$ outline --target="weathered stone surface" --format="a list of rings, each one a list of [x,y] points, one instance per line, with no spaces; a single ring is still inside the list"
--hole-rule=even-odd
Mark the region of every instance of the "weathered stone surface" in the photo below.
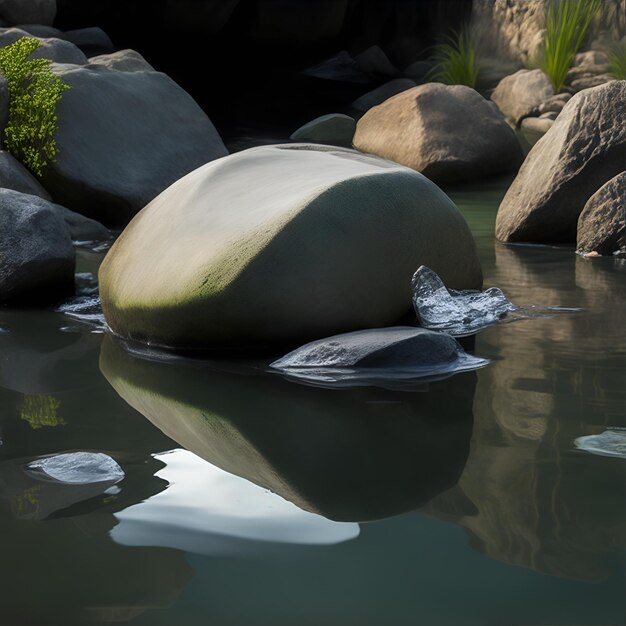
[[[350,147],[356,127],[356,122],[352,117],[342,114],[333,113],[316,118],[298,129],[289,138],[299,142],[309,142]]]
[[[0,133],[3,133],[6,126],[8,122],[9,116],[9,112],[10,100],[8,90],[8,82],[4,76],[0,75]]]
[[[0,302],[26,300],[43,303],[56,299],[73,286],[75,257],[74,251],[67,228],[62,218],[56,214],[49,202],[39,197],[6,189],[0,189]]]
[[[45,189],[27,168],[26,168],[8,152],[4,151],[0,151],[0,188],[4,188],[14,190],[22,193],[35,195],[50,201],[51,197]]]
[[[103,66],[113,70],[129,72],[144,71],[155,71],[153,67],[149,64],[141,54],[131,49],[125,49],[113,53],[95,56],[89,59],[90,64]]]
[[[626,142],[626,127],[623,122],[626,117],[626,81],[614,81],[578,94],[567,103],[550,130],[533,147],[500,205],[496,222],[496,237],[502,241],[530,241],[541,242],[574,241],[578,218],[586,202],[604,183],[624,170],[624,157]]]
[[[122,72],[95,65],[80,67],[56,64],[52,69],[72,88],[66,92],[58,105],[57,161],[44,170],[43,183],[57,202],[108,225],[125,223],[159,193],[173,182],[208,161],[226,155],[227,151],[211,122],[190,96],[165,74],[154,72]]]
[[[36,37],[41,42],[41,46],[30,54],[31,58],[45,58],[58,63],[66,63],[70,64],[83,65],[87,63],[87,58],[78,47],[68,41],[62,39],[52,38],[44,38]],[[0,48],[10,45],[14,43],[23,37],[33,37],[29,33],[18,28],[0,29]]]
[[[540,105],[554,94],[554,89],[548,77],[540,70],[528,70],[524,69],[502,79],[491,95],[491,99],[505,116],[518,125],[523,118],[536,113]]]
[[[51,25],[56,15],[56,0],[0,0],[0,18],[10,24],[38,24]]]
[[[392,324],[411,308],[411,277],[417,266],[428,263],[449,285],[461,288],[481,286],[481,272],[472,236],[460,213],[445,194],[423,176],[388,161],[344,149],[302,144],[255,147],[206,165],[171,186],[134,219],[113,246],[100,269],[101,300],[108,323],[117,335],[179,348],[203,348],[301,340]]]
[[[435,182],[453,182],[483,177],[514,169],[522,162],[522,152],[514,133],[494,106],[472,89],[465,86],[449,86],[436,83],[429,83],[403,92],[367,112],[358,122],[354,142],[355,148],[390,159],[419,171]]]
[[[626,173],[622,172],[603,185],[587,202],[578,219],[577,232],[577,251],[582,254],[596,253],[602,255],[608,255],[618,252],[626,253]]]
[[[384,102],[397,94],[417,86],[413,80],[406,78],[396,78],[364,94],[355,100],[351,105],[353,109],[360,112],[364,112]]]

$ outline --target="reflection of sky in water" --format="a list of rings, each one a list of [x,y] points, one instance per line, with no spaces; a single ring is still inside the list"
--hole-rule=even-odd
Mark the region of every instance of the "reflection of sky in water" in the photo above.
[[[255,551],[253,542],[268,542],[286,544],[326,545],[339,543],[358,537],[360,529],[357,523],[334,522],[315,514],[304,511],[279,496],[244,479],[228,473],[210,464],[187,450],[179,449],[153,456],[166,466],[155,474],[170,484],[167,489],[143,502],[132,506],[116,514],[119,523],[111,532],[112,539],[119,544],[137,546],[160,546],[207,554]]]

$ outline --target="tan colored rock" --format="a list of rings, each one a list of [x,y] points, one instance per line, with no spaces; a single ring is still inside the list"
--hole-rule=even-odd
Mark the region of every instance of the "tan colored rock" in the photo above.
[[[491,99],[498,107],[505,117],[511,120],[514,124],[519,125],[522,119],[537,113],[541,104],[545,101],[554,96],[554,88],[548,76],[542,70],[528,70],[522,69],[513,74],[502,79],[491,95]]]
[[[514,169],[520,164],[522,157],[521,149],[514,133],[494,106],[471,88],[464,86],[450,86],[437,83],[428,83],[403,92],[369,111],[359,120],[353,143],[357,149],[384,157],[412,168],[436,182],[453,182],[483,177]]]
[[[551,128],[533,147],[500,205],[496,221],[496,236],[500,241],[557,242],[562,241],[571,242],[575,240],[578,217],[588,199],[606,182],[624,170],[624,158],[626,147],[626,81],[614,81],[604,85],[583,91],[572,98],[563,109]]]
[[[587,202],[578,219],[577,234],[577,251],[582,254],[587,255],[594,253],[601,255],[609,255],[617,253],[626,255],[626,173],[622,172],[602,186]]]

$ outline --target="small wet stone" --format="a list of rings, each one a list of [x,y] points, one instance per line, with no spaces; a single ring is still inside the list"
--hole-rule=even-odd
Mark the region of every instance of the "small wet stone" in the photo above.
[[[270,364],[270,368],[279,371],[285,376],[313,385],[332,387],[376,386],[395,389],[410,386],[415,383],[442,379],[462,371],[466,371],[485,366],[490,361],[467,354],[452,336],[422,328],[408,327],[391,327],[351,332],[315,341],[298,348]]]
[[[613,429],[609,429],[600,434],[583,436],[576,439],[575,444],[577,448],[595,455],[606,456],[621,458],[626,458],[626,428],[617,428]]]
[[[413,276],[412,285],[414,308],[421,326],[428,329],[442,331],[454,336],[469,335],[501,321],[511,312],[515,311],[519,308],[511,303],[500,289],[494,287],[482,292],[473,290],[458,291],[447,289],[438,275],[426,266],[421,266]]]
[[[68,484],[87,484],[103,482],[119,482],[125,477],[124,472],[114,459],[104,453],[82,452],[60,454],[36,460],[26,465],[26,469],[47,479]]]
[[[78,295],[58,306],[56,311],[64,314],[71,318],[85,323],[92,327],[92,331],[104,332],[107,328],[99,297],[98,295]]]

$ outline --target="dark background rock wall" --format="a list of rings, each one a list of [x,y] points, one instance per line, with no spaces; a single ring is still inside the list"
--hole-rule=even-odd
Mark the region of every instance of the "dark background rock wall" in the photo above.
[[[337,84],[301,76],[300,70],[342,50],[356,54],[373,45],[379,45],[399,69],[425,56],[438,36],[459,26],[471,13],[472,0],[150,0],[57,0],[58,10],[55,26],[66,29],[97,25],[106,30],[118,48],[130,47],[139,51],[158,69],[166,72],[192,94],[214,120],[221,132],[228,134],[228,127],[243,123],[292,130],[315,115],[333,111],[377,85]]]

